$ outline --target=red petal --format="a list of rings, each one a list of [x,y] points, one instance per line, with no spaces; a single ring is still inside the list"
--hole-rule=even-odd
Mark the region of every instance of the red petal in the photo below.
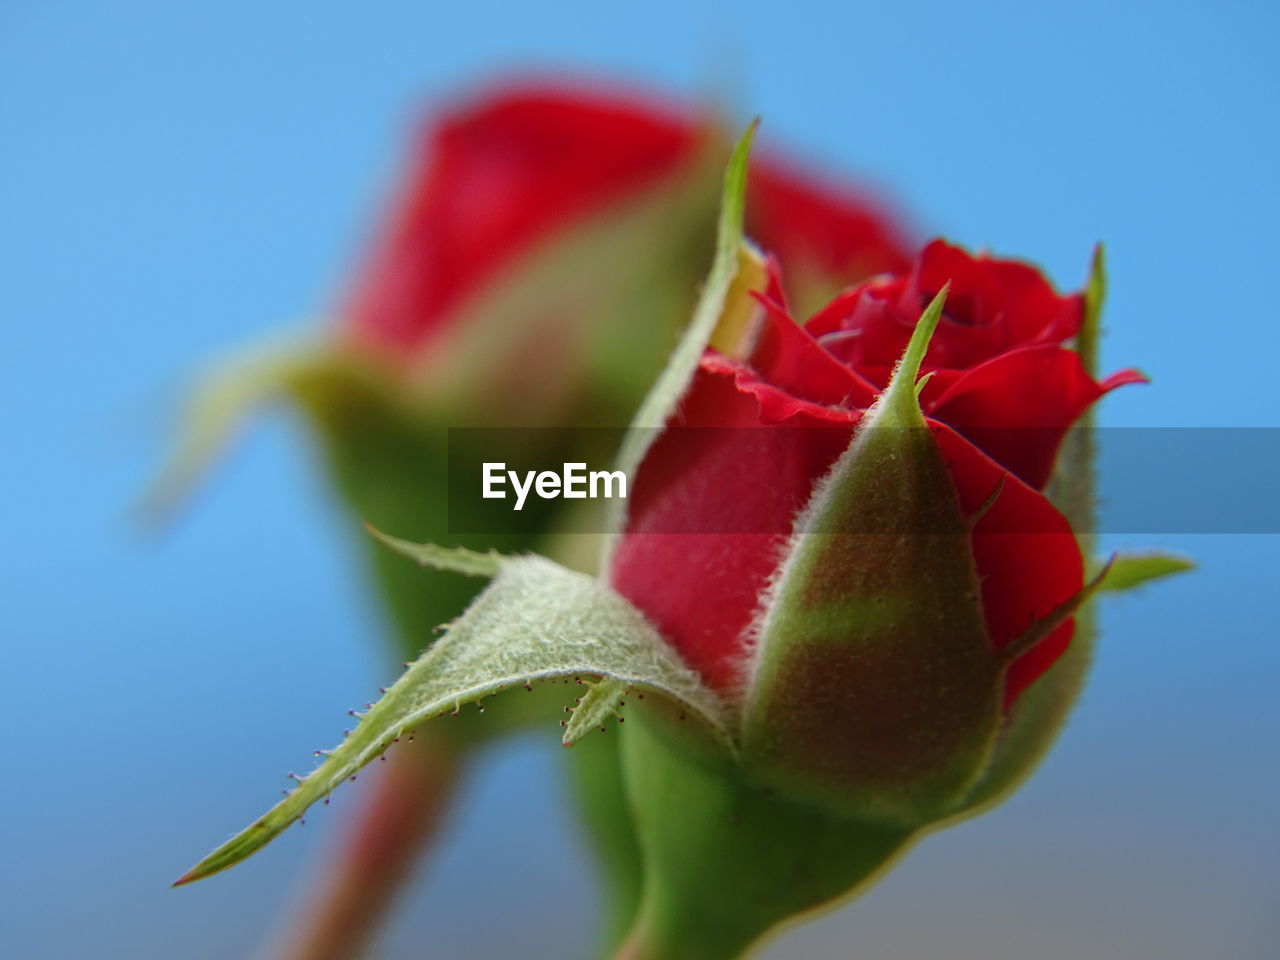
[[[1009,344],[1041,342],[1060,343],[1076,335],[1083,321],[1083,298],[1079,294],[1059,295],[1039,271],[1029,264],[1010,260],[985,260],[987,265],[1000,289]]]
[[[1121,386],[1135,384],[1145,384],[1150,382],[1149,378],[1139,370],[1131,368],[1126,368],[1109,375],[1101,381],[1100,385],[1104,393]]]
[[[1061,442],[1067,429],[1102,395],[1103,389],[1088,376],[1077,354],[1056,345],[1026,347],[998,356],[963,373],[928,409],[929,415],[956,428],[1006,468],[1036,488],[1043,488],[1050,478]]]
[[[949,282],[951,286],[944,313],[924,361],[923,370],[966,369],[1020,346],[1062,342],[1078,332],[1083,313],[1083,299],[1078,295],[1060,296],[1034,268],[1024,263],[971,256],[964,250],[936,239],[921,251],[910,273],[870,281],[841,294],[805,325],[828,351],[875,383],[883,385],[892,366],[901,355],[924,307]]]
[[[532,238],[672,169],[690,156],[699,138],[688,121],[632,96],[606,95],[588,96],[562,88],[524,89],[464,106],[424,133],[416,165],[399,200],[388,233],[376,249],[347,312],[352,334],[375,345],[409,351],[419,345],[450,309]]]
[[[842,363],[854,370],[864,379],[878,388],[886,387],[894,366],[902,355],[914,327],[914,319],[909,325],[895,311],[893,300],[904,282],[902,278],[871,281],[840,294],[805,323],[805,329],[821,347]]]
[[[1024,344],[1047,342],[1059,343],[1077,334],[1083,318],[1083,299],[1077,294],[1061,296],[1034,266],[1019,261],[995,259],[984,255],[973,256],[960,248],[935,239],[919,256],[913,288],[919,299],[903,304],[909,310],[918,309],[917,302],[933,297],[946,283],[951,282],[946,313],[956,319],[961,328],[996,328],[1001,335],[995,349],[1008,349]],[[971,365],[978,358],[970,358],[950,365]]]
[[[757,295],[756,299],[765,307],[766,317],[749,359],[750,366],[765,381],[800,398],[819,404],[864,408],[873,403],[878,390],[820,346],[806,330],[797,325],[780,305],[765,297]]]
[[[1078,593],[1083,588],[1083,565],[1078,544],[1068,522],[1047,498],[1012,475],[947,426],[931,421],[964,512],[975,513],[998,487],[1000,495],[976,524],[972,539],[974,558],[980,581],[984,616],[994,649],[1000,650],[1035,622]],[[1005,696],[1008,705],[1066,650],[1074,630],[1074,621],[1070,619],[1013,664],[1007,676]]]
[[[765,264],[767,279],[766,289],[763,295],[769,300],[778,305],[785,313],[790,314],[781,278],[781,265],[775,253],[767,253],[765,259]]]
[[[610,569],[610,583],[641,610],[711,686],[731,697],[741,686],[745,655],[744,636],[789,535],[793,518],[808,501],[813,485],[847,445],[853,429],[829,430],[830,423],[797,410],[787,426],[825,426],[829,429],[764,428],[760,400],[741,381],[752,379],[742,369],[720,358],[708,358],[700,369],[671,426],[654,442],[632,486],[627,530],[619,542]],[[847,421],[857,415],[842,411]]]
[[[901,272],[910,265],[910,250],[889,219],[869,199],[795,171],[773,159],[753,165],[748,182],[746,209],[748,235],[758,239],[765,247],[778,253],[784,263],[806,263],[819,269],[838,284],[853,283],[879,273]]]

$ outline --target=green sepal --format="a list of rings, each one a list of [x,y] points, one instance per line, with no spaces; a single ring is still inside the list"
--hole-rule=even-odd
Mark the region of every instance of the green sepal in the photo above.
[[[259,343],[241,351],[201,372],[192,387],[179,418],[176,443],[139,500],[138,513],[149,523],[167,522],[189,497],[192,490],[249,421],[265,409],[289,398],[294,384],[318,372],[339,368],[343,362],[328,344],[315,340],[299,338]]]
[[[974,789],[959,819],[979,814],[1001,802],[1032,774],[1051,746],[1077,699],[1091,665],[1096,641],[1096,600],[1085,603],[1075,615],[1075,630],[1067,650],[1016,699],[999,737],[988,769]],[[1048,487],[1048,496],[1069,521],[1085,556],[1089,556],[1096,538],[1096,469],[1095,414],[1091,407],[1067,433],[1059,453],[1056,469]],[[1096,244],[1085,288],[1082,324],[1073,345],[1088,376],[1097,379],[1102,310],[1106,299],[1107,283],[1104,246]],[[1105,578],[1097,589],[1105,589]],[[1115,557],[1109,569],[1115,570]]]
[[[1099,362],[1099,348],[1102,330],[1101,318],[1108,287],[1104,245],[1098,242],[1095,246],[1084,293],[1084,312],[1081,330],[1076,339],[1075,348],[1087,373],[1092,377],[1097,378]]]
[[[999,732],[988,765],[955,814],[930,828],[936,829],[980,814],[996,806],[1016,790],[1034,771],[1057,737],[1068,714],[1074,705],[1092,662],[1095,634],[1094,624],[1096,603],[1088,601],[1075,615],[1075,630],[1068,649],[1016,699]]]
[[[425,567],[444,572],[452,572],[468,576],[492,578],[498,575],[508,560],[494,550],[482,552],[459,547],[444,547],[434,543],[416,543],[392,536],[379,530],[367,521],[364,527],[374,538],[393,550]]]
[[[1097,638],[1097,594],[1125,590],[1157,578],[1192,569],[1193,564],[1185,558],[1156,552],[1135,555],[1117,554],[1104,564],[1093,564],[1094,594],[1074,612],[1075,627],[1070,646],[1059,659],[1016,698],[998,738],[989,766],[956,819],[972,817],[1001,802],[1034,771],[1051,746],[1076,701],[1090,667]],[[1096,539],[1095,413],[1090,408],[1065,436],[1049,491],[1050,498],[1070,521],[1085,556],[1089,557]],[[1102,313],[1107,287],[1104,247],[1096,245],[1084,294],[1083,320],[1073,345],[1088,375],[1097,378]]]
[[[1196,564],[1188,558],[1160,551],[1146,551],[1138,553],[1119,554],[1112,559],[1099,589],[1106,592],[1120,592],[1130,590],[1159,579],[1194,570]]]
[[[714,259],[691,319],[672,355],[636,411],[618,452],[616,465],[629,477],[634,477],[648,450],[685,393],[707,345],[726,316],[728,299],[741,271],[752,272],[759,258],[742,252],[746,181],[750,148],[759,120],[750,125],[736,144],[724,174]],[[617,534],[626,523],[626,500],[611,501],[610,532],[603,544],[600,570],[607,570]]]
[[[557,519],[556,501],[532,501],[524,511],[512,513],[504,531],[480,534],[451,534],[449,527],[449,433],[443,423],[383,367],[334,343],[297,341],[243,352],[206,375],[193,392],[178,447],[142,505],[148,517],[162,519],[173,512],[238,432],[265,409],[282,406],[298,414],[318,445],[328,476],[353,517],[417,541],[447,542],[463,548],[517,552],[542,548]],[[388,651],[387,662],[397,664],[416,658],[435,637],[435,628],[465,608],[483,585],[464,572],[442,569],[425,582],[421,572],[359,531],[358,522],[351,524],[353,546],[365,555],[396,642]],[[552,692],[538,688],[534,696],[509,699],[480,719],[469,713],[457,721],[437,728],[435,735],[462,751],[535,723],[556,705]],[[519,438],[517,430],[499,434]]]
[[[757,625],[753,671],[743,710],[743,761],[781,791],[858,818],[914,828],[954,811],[984,768],[1001,720],[1002,663],[992,651],[981,608],[968,527],[940,451],[920,409],[915,390],[918,372],[945,298],[945,289],[927,308],[888,388],[861,422],[850,445],[818,487],[799,521]]]
[[[997,655],[1000,662],[1008,667],[1037,646],[1082,609],[1097,593],[1108,576],[1115,558],[1107,560],[1099,571],[1075,594],[1044,615],[1038,617],[1021,633],[1000,650]]]
[[[677,703],[684,714],[701,720],[716,737],[728,741],[721,705],[628,601],[589,576],[568,570],[538,556],[502,558],[492,584],[361,718],[349,736],[278,805],[187,873],[178,883],[191,882],[231,866],[261,848],[342,783],[428,719],[460,712],[462,706],[517,685],[527,687],[539,679],[605,679],[605,695],[588,707],[592,720],[599,718],[599,701],[617,704],[610,694],[633,687]],[[466,553],[437,553],[410,548],[404,551],[435,565],[472,572],[488,558]]]
[[[1070,523],[1086,556],[1092,555],[1096,524],[1096,443],[1094,432],[1096,415],[1090,407],[1067,432],[1059,451],[1055,470],[1047,489],[1048,496]],[[1092,378],[1097,379],[1099,345],[1101,334],[1101,315],[1107,288],[1104,247],[1099,243],[1095,248],[1085,289],[1082,323],[1073,345],[1087,374]]]
[[[1021,692],[1005,717],[993,747],[987,767],[966,796],[963,804],[945,823],[966,819],[997,805],[1031,774],[1055,738],[1076,698],[1091,661],[1095,630],[1093,604],[1116,560],[1113,556],[1077,594],[1034,622],[1024,633],[1010,642],[998,655],[1009,665],[1047,637],[1070,618],[1074,619],[1073,635],[1066,651],[1027,689]]]
[[[570,708],[571,716],[565,725],[562,742],[565,747],[571,747],[593,729],[598,728],[603,731],[605,722],[611,719],[622,720],[621,709],[624,703],[623,698],[630,688],[627,683],[612,677],[602,677],[597,680],[583,681],[587,689],[584,696],[578,699],[575,707]]]
[[[953,820],[966,819],[998,805],[1032,774],[1051,746],[1079,696],[1092,661],[1096,638],[1096,599],[1085,603],[1074,615],[1075,627],[1068,649],[1015,700],[997,738],[988,767]],[[1068,431],[1061,446],[1054,474],[1045,492],[1071,524],[1084,557],[1090,556],[1096,539],[1096,443],[1094,435],[1095,414],[1091,407]],[[1106,293],[1105,253],[1100,243],[1095,248],[1085,289],[1082,325],[1073,345],[1089,377],[1097,378],[1101,315]]]
[[[763,258],[743,239],[747,163],[757,121],[750,125],[738,142],[723,175],[715,252],[711,268],[693,311],[692,320],[667,365],[632,418],[632,428],[618,453],[618,466],[631,477],[688,387],[704,348],[711,343],[729,355],[738,355],[753,338],[759,319],[760,308],[750,296],[752,290],[765,288],[768,280]],[[589,739],[571,754],[570,765],[576,784],[580,808],[603,872],[606,921],[601,942],[606,954],[612,951],[632,922],[642,883],[639,841],[623,783],[623,760],[612,746]],[[625,503],[616,505],[601,546],[599,568],[606,571],[617,533],[626,523]],[[606,691],[593,688],[576,709],[570,723],[596,717],[583,713],[584,708],[607,710]]]

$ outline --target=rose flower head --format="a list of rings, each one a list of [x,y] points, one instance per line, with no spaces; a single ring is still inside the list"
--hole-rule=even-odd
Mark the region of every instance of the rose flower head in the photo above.
[[[1087,595],[1084,560],[1073,527],[1044,492],[1066,433],[1107,389],[1140,378],[1129,370],[1097,383],[1071,346],[1085,322],[1085,296],[1058,294],[1034,268],[1020,262],[979,257],[937,240],[925,247],[906,271],[867,280],[845,291],[801,326],[786,311],[776,266],[766,290],[756,292],[758,325],[731,356],[710,348],[666,428],[648,451],[635,480],[626,528],[612,555],[610,583],[640,609],[740,716],[745,761],[777,786],[890,822],[920,824],[959,812],[978,787],[1020,696],[1068,649],[1075,630],[1072,614]]]

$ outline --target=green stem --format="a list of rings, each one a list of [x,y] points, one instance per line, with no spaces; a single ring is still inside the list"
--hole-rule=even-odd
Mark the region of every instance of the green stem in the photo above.
[[[740,766],[726,756],[717,757],[681,743],[646,722],[627,723],[623,759],[644,862],[644,886],[638,918],[614,960],[736,960],[783,921],[847,896],[866,886],[913,838],[912,830],[838,818],[751,783]]]
[[[604,915],[595,956],[610,956],[628,934],[635,919],[641,894],[640,852],[623,783],[619,745],[612,737],[588,735],[567,752],[568,767],[573,779],[578,808],[593,852],[598,860]]]

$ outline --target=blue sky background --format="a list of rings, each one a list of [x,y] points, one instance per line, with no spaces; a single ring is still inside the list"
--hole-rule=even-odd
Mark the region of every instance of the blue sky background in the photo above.
[[[150,542],[129,528],[125,509],[159,459],[182,378],[207,358],[280,324],[323,314],[343,285],[400,161],[413,120],[438,97],[530,66],[609,74],[684,96],[728,88],[744,116],[761,113],[767,139],[884,188],[923,230],[1038,260],[1064,285],[1082,281],[1092,242],[1106,240],[1113,269],[1104,365],[1140,364],[1156,381],[1109,397],[1103,419],[1121,425],[1280,425],[1274,379],[1278,132],[1277,8],[1264,2],[1011,4],[603,4],[9,3],[0,6],[0,323],[0,408],[3,412],[0,706],[8,783],[0,795],[0,955],[38,958],[247,957],[352,805],[348,796],[232,873],[178,892],[166,885],[215,841],[256,814],[316,745],[333,741],[347,709],[388,678],[371,635],[377,623],[338,516],[298,434],[285,418],[259,425],[171,536]],[[1109,604],[1093,684],[1048,764],[1000,811],[926,841],[869,897],[776,943],[769,958],[1071,959],[1269,957],[1280,931],[1271,891],[1277,859],[1277,538],[1167,536],[1152,539],[1200,558],[1196,576]],[[382,946],[387,958],[447,955],[565,959],[584,948],[595,902],[588,865],[565,806],[552,721],[546,737],[501,748],[477,771],[467,805]],[[1206,496],[1232,496],[1207,473]]]

